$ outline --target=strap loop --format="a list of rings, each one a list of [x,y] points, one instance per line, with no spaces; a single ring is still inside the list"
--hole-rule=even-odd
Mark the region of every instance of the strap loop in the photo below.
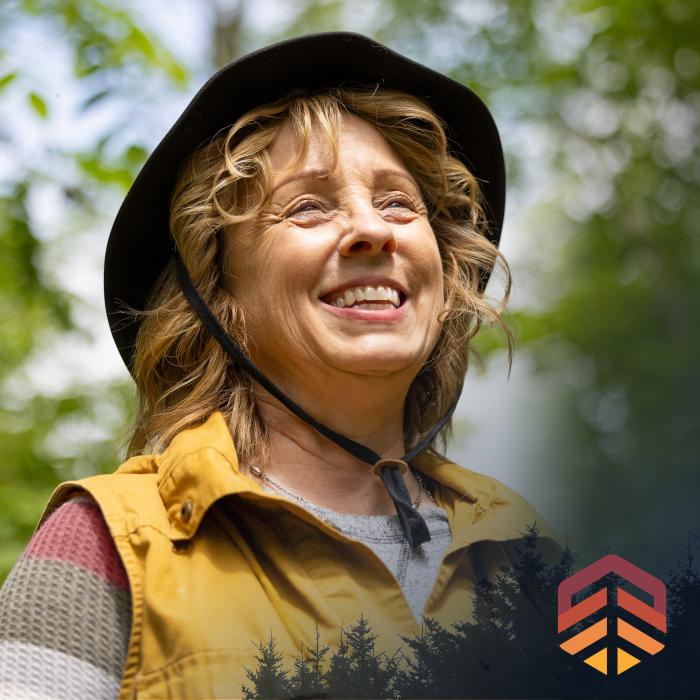
[[[399,470],[402,476],[405,476],[409,470],[409,466],[404,460],[388,458],[386,459],[381,459],[374,464],[373,469],[374,474],[381,476],[381,470],[385,468],[395,468]]]

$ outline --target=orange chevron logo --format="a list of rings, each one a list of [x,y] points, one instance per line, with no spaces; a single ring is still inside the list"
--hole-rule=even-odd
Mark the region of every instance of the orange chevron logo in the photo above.
[[[618,675],[639,664],[642,659],[635,655],[640,650],[649,655],[655,655],[666,646],[651,634],[667,633],[666,598],[666,587],[662,581],[617,555],[607,555],[562,581],[558,588],[558,633],[567,637],[559,646],[570,655],[580,655],[583,662],[606,675]],[[603,587],[574,604],[574,596],[599,581],[604,577],[611,579],[610,574],[615,574],[639,589],[651,598],[651,605],[617,585],[612,580]],[[609,613],[581,630],[581,624],[583,620],[606,608]],[[633,617],[634,624],[620,616]],[[645,631],[639,628],[640,622]]]

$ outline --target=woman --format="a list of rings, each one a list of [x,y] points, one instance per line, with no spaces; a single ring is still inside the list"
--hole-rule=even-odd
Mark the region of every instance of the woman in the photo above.
[[[476,578],[498,569],[526,524],[542,520],[524,500],[495,480],[451,464],[431,446],[437,437],[445,439],[467,367],[469,343],[484,322],[499,322],[500,309],[490,307],[482,292],[496,259],[503,212],[504,167],[496,128],[481,101],[466,88],[357,34],[324,34],[286,41],[235,62],[210,79],[149,159],[124,202],[111,233],[105,264],[106,303],[115,341],[137,383],[141,405],[129,449],[132,456],[116,473],[63,484],[56,491],[37,532],[2,590],[3,632],[0,681],[17,696],[120,697],[239,697],[266,639],[282,654],[312,658],[313,645],[337,643],[341,630],[360,618],[372,624],[378,649],[391,655],[405,637],[419,632],[421,615],[447,626],[471,618]]]

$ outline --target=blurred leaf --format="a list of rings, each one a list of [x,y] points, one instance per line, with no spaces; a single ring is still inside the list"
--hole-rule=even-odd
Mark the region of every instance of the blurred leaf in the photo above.
[[[170,51],[153,35],[149,34],[135,22],[130,13],[118,2],[110,3],[99,0],[66,0],[59,2],[52,0],[24,0],[21,6],[25,11],[41,18],[43,22],[52,21],[60,26],[74,51],[74,70],[81,79],[97,73],[105,73],[135,65],[147,71],[154,70],[161,72],[175,84],[183,86],[187,78],[187,71]]]
[[[116,185],[124,190],[128,189],[133,179],[131,171],[120,164],[109,164],[98,157],[82,156],[78,159],[78,163],[84,172],[99,183],[110,185]]]
[[[43,119],[47,118],[48,114],[48,108],[46,103],[42,97],[38,93],[31,91],[28,96],[29,102],[31,106],[38,115]]]
[[[107,185],[115,185],[125,191],[131,185],[136,173],[147,157],[147,152],[143,147],[136,145],[129,145],[118,158],[108,158],[105,153],[108,140],[104,139],[92,153],[84,154],[78,154],[76,158],[79,166],[84,172],[99,183]]]
[[[135,169],[139,168],[145,161],[148,155],[148,151],[143,147],[136,145],[129,146],[124,155],[124,160]]]
[[[15,80],[17,76],[17,72],[13,72],[3,75],[5,76],[0,77],[0,91],[1,91],[8,86]]]
[[[107,90],[102,90],[92,95],[86,100],[82,103],[80,107],[81,111],[86,111],[97,104],[102,101],[111,94],[111,90],[105,89]]]

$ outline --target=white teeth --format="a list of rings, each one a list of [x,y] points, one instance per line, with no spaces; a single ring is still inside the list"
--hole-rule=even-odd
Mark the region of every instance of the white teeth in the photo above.
[[[389,302],[397,309],[401,304],[401,299],[399,291],[389,286],[379,286],[375,287],[367,285],[368,286],[358,287],[347,289],[340,293],[330,303],[337,307],[343,308],[355,306],[357,308],[376,308],[387,309],[387,304],[359,304],[362,302],[383,302]]]
[[[349,307],[358,302],[369,301],[390,301],[394,307],[400,306],[401,301],[400,294],[397,290],[387,286],[379,286],[375,287],[367,286],[347,289],[337,297],[332,303],[337,306],[345,307]],[[343,301],[342,305],[338,302]]]

